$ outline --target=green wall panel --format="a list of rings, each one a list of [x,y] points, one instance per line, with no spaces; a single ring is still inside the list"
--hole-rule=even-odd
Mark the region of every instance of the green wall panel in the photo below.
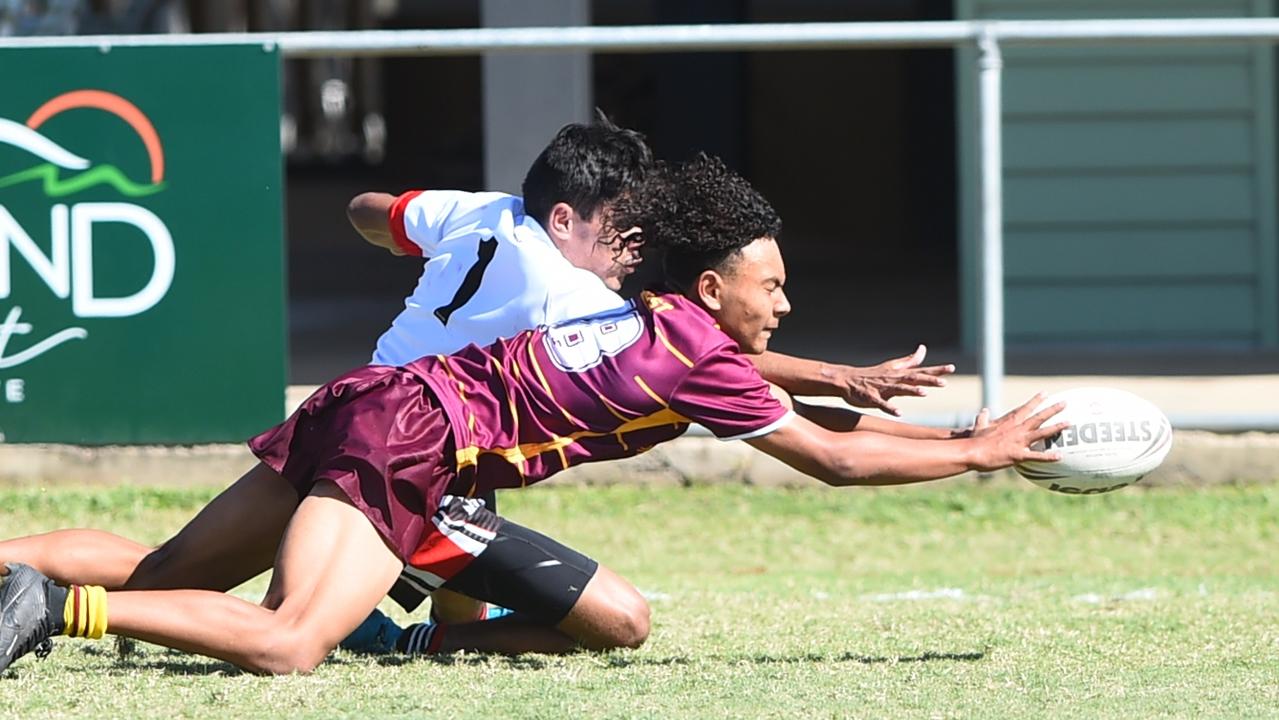
[[[1274,81],[1273,51],[1268,45],[1199,45],[1186,43],[1162,46],[1006,47],[1003,91],[1005,240],[1007,335],[1011,345],[1100,342],[1133,346],[1168,342],[1279,347],[1279,254],[1276,237]],[[1270,1],[1232,2],[1128,0],[960,0],[956,12],[960,18],[1041,19],[1269,16],[1274,12]],[[963,339],[969,349],[977,345],[978,190],[975,51],[966,47],[958,56],[961,189],[961,270]],[[1064,308],[1080,309],[1059,326],[1041,322]],[[1160,309],[1158,318],[1143,321],[1141,307]]]
[[[1251,287],[1237,283],[1163,282],[1156,283],[1037,285],[1027,287],[1011,282],[1007,289],[1007,309],[1011,337],[1015,339],[1052,342],[1081,339],[1125,340],[1136,333],[1164,341],[1186,341],[1198,338],[1235,342],[1246,341],[1251,337],[1256,319]]]
[[[1193,166],[1212,168],[1251,168],[1255,155],[1253,124],[1250,114],[1240,113],[1231,117],[1173,117],[1154,124],[1147,119],[1104,117],[1089,121],[1050,118],[1037,121],[1019,120],[1005,128],[1005,169],[1009,172],[1024,170],[1050,171],[1088,169],[1106,170],[1112,168],[1181,169]]]
[[[1165,278],[1235,279],[1247,284],[1256,272],[1253,259],[1254,234],[1248,226],[1184,227],[1169,224],[1157,228],[1091,231],[1067,230],[1015,231],[1006,234],[1005,276],[1011,282],[1021,280],[1061,281],[1071,279],[1082,282],[1106,279],[1127,280],[1133,279],[1154,280]]]
[[[1110,113],[1117,114],[1202,112],[1209,107],[1214,112],[1252,111],[1253,93],[1250,64],[1246,62],[1188,62],[1134,63],[1127,61],[1104,66],[1064,62],[1039,65],[1019,65],[1011,58],[1004,75],[1005,112],[1012,120],[1021,114],[1064,116]]]
[[[1005,223],[1010,230],[1026,224],[1087,223],[1094,227],[1100,224],[1157,221],[1162,222],[1247,221],[1255,215],[1252,173],[1199,171],[1188,173],[1114,175],[1088,172],[1024,175],[1009,173],[1005,183]]]
[[[1255,14],[1257,3],[1253,0],[959,0],[957,11],[961,19],[978,18],[1022,19],[1070,19],[1093,18],[1101,19],[1199,17],[1235,17]]]

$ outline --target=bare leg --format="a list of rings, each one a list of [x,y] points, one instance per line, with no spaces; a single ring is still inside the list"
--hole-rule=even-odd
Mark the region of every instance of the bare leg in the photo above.
[[[481,601],[475,600],[465,595],[441,588],[431,593],[431,617],[434,621],[446,623],[463,623],[484,619],[484,614],[487,608],[487,604]]]
[[[634,587],[611,570],[601,565],[583,590],[580,598],[566,617],[553,628],[523,620],[517,615],[493,621],[458,624],[448,628],[439,650],[445,652],[463,650],[504,654],[534,652],[555,654],[570,652],[583,648],[601,650],[623,647],[637,648],[645,642],[650,630],[650,613],[648,604]]]
[[[152,551],[150,547],[107,532],[84,529],[62,530],[0,542],[0,561],[24,563],[31,566],[61,584],[75,584],[98,585],[111,589],[121,588],[145,556]]]
[[[334,646],[363,620],[392,585],[403,566],[370,523],[331,482],[320,482],[300,505],[287,528],[277,556],[266,608],[224,594],[200,590],[126,591],[109,593],[111,632],[225,660],[255,672],[278,674],[310,671],[323,660]]]
[[[271,568],[284,531],[299,503],[296,491],[285,479],[266,465],[259,463],[207,505],[176,535],[150,553],[140,562],[123,587],[129,589],[193,588],[226,591]]]
[[[600,650],[622,647],[639,648],[646,640],[650,631],[650,610],[647,602],[634,586],[607,568],[601,565],[583,592],[582,598],[575,604],[571,612],[556,627],[589,649]]]
[[[155,549],[107,532],[81,529],[58,531],[0,542],[0,561],[27,563],[59,583],[100,585],[108,589],[135,588],[199,588],[226,591],[270,568],[284,528],[298,503],[296,492],[285,480],[265,465],[258,464],[210,503],[172,539]]]

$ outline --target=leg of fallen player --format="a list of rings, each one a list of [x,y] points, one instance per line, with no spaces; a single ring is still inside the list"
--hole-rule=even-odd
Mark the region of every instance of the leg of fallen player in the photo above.
[[[64,604],[79,612],[66,613],[69,634],[101,637],[104,631],[228,661],[253,672],[276,674],[311,671],[339,641],[359,624],[391,586],[403,565],[372,525],[331,481],[320,481],[301,504],[288,526],[276,560],[276,568],[264,607],[221,593],[198,590],[173,590],[104,592],[71,587]],[[48,616],[55,628],[64,623],[62,608],[48,608]],[[34,646],[29,638],[22,637],[24,647]],[[5,621],[12,621],[10,609],[6,609]]]
[[[299,506],[298,491],[280,475],[265,464],[259,463],[216,497],[173,537],[147,554],[132,573],[123,587],[127,589],[205,589],[225,592],[271,568],[286,529]]]
[[[431,594],[431,609],[430,613],[432,621],[447,623],[460,623],[483,619],[488,608],[488,604],[445,589],[439,589]]]
[[[542,534],[480,508],[470,508],[467,522],[478,533],[491,534],[484,549],[457,570],[459,554],[448,552],[433,552],[421,557],[433,560],[409,569],[409,573],[420,572],[429,577],[441,577],[452,570],[443,588],[511,609],[515,614],[501,619],[462,623],[422,623],[402,630],[376,612],[342,645],[349,649],[373,652],[437,653],[462,650],[508,654],[529,652],[562,653],[581,649],[604,650],[623,647],[638,648],[649,636],[650,614],[647,602],[633,585],[587,556]],[[461,501],[446,496],[440,515],[447,516]],[[427,547],[446,547],[448,543],[427,541]]]
[[[496,620],[441,626],[446,629],[435,652],[470,651],[513,655],[530,652],[558,654],[584,649],[605,650],[624,647],[637,648],[647,639],[650,627],[649,607],[644,599],[632,585],[605,567],[600,566],[581,591],[580,597],[566,616],[553,627],[518,614]]]
[[[98,585],[110,590],[126,588],[139,589],[194,588],[226,591],[270,568],[286,524],[299,503],[297,494],[291,485],[265,465],[258,464],[201,510],[175,537],[155,548],[107,532],[87,529],[62,530],[0,542],[0,561],[27,564],[61,584]]]
[[[69,529],[0,541],[0,562],[21,563],[32,567],[61,584],[78,584],[102,586],[111,589],[121,588],[140,563],[154,548],[108,532],[88,529]]]
[[[403,566],[367,519],[332,482],[322,480],[298,508],[281,543],[265,607],[218,593],[195,591],[128,591],[110,594],[113,632],[226,660],[252,671],[276,674],[311,671],[373,609],[393,583]]]

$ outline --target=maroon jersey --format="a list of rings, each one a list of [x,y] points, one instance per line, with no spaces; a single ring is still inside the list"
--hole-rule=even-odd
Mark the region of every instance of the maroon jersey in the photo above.
[[[767,434],[792,416],[773,396],[753,365],[701,307],[681,296],[645,294],[620,309],[522,333],[484,348],[471,345],[450,356],[427,356],[404,367],[430,385],[450,421],[457,450],[458,477],[447,492],[468,494],[532,484],[575,464],[633,456],[683,433],[695,421],[722,439],[741,439]]]

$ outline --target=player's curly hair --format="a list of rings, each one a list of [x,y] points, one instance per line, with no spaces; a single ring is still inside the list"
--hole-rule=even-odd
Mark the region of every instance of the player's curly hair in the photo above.
[[[601,111],[597,109],[595,122],[588,124],[573,123],[563,127],[530,166],[522,185],[525,212],[540,223],[545,223],[553,206],[561,202],[567,203],[587,221],[602,207],[609,205],[632,187],[645,180],[653,163],[652,153],[641,134],[633,130],[618,127]]]
[[[762,237],[778,239],[783,222],[768,201],[745,179],[729,170],[719,158],[702,153],[683,164],[660,163],[644,184],[619,200],[614,207],[611,222],[616,228],[641,227],[646,246],[664,253],[663,264],[666,283],[678,291],[688,290],[704,270],[730,271],[743,248]]]

